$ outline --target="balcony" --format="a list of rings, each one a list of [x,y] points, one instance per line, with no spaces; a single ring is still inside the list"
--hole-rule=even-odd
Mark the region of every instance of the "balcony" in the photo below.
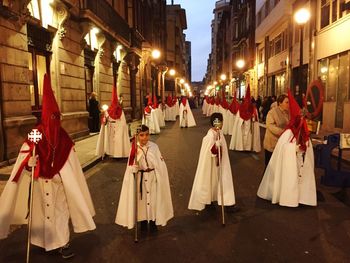
[[[128,24],[109,4],[106,0],[98,0],[100,1],[92,0],[84,0],[80,2],[81,16],[83,19],[85,18],[94,20],[96,18],[97,21],[101,21],[111,30],[119,36],[121,37],[129,43],[130,43],[130,29]]]

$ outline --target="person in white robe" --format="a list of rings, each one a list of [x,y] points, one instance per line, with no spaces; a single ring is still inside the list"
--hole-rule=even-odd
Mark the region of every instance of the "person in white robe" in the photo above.
[[[207,117],[211,116],[214,112],[215,99],[214,97],[210,97],[209,100],[208,108],[207,111],[206,115]]]
[[[135,184],[134,176],[137,175],[137,194],[138,200],[137,221],[141,223],[141,230],[149,221],[150,230],[156,230],[156,225],[165,226],[169,220],[173,217],[173,209],[168,174],[167,168],[164,160],[157,145],[149,140],[148,126],[142,125],[137,135],[137,142],[134,141],[130,154],[128,164],[124,176],[115,222],[117,224],[132,229],[135,225],[135,221],[134,208],[135,202],[134,198],[135,194],[134,184]]]
[[[165,121],[176,121],[175,104],[173,102],[172,97],[168,94],[165,105],[165,118],[164,116]]]
[[[240,106],[239,110],[237,113],[233,127],[231,139],[229,149],[239,151],[247,151],[260,152],[261,150],[260,125],[259,127],[258,113],[256,108],[251,101],[250,92],[250,88],[248,84],[247,92],[243,102]]]
[[[180,127],[192,127],[196,126],[196,123],[191,110],[190,106],[186,97],[183,97],[181,101],[180,108],[179,123]]]
[[[239,104],[236,98],[236,92],[234,96],[232,99],[231,103],[227,112],[228,120],[228,134],[231,135],[232,135],[233,127],[237,113],[239,109]]]
[[[282,206],[292,207],[296,207],[300,204],[312,206],[317,206],[317,197],[314,168],[314,158],[313,149],[308,130],[305,118],[303,117],[299,106],[292,95],[289,90],[290,121],[287,128],[279,138],[265,172],[257,193],[258,197],[271,201],[274,204],[278,204]]]
[[[203,99],[202,111],[203,115],[207,115],[208,105],[209,99],[208,101],[208,97],[206,94],[205,97]]]
[[[173,101],[175,108],[175,112],[176,116],[179,116],[180,112],[179,107],[180,107],[179,105],[179,101],[177,97],[175,96],[173,97]]]
[[[25,169],[34,169],[35,178],[33,184],[33,199],[31,233],[30,243],[49,251],[57,249],[64,259],[74,256],[68,245],[70,233],[69,226],[69,219],[71,220],[74,232],[79,233],[96,229],[93,218],[95,211],[81,166],[74,150],[74,144],[60,124],[60,112],[52,91],[48,75],[44,75],[43,98],[41,123],[36,128],[42,135],[42,140],[35,145],[37,156],[31,157],[34,144],[28,140],[23,144],[9,179],[0,197],[0,239],[4,239],[9,235],[10,225],[27,224],[29,190],[31,182],[31,173]]]
[[[224,135],[230,134],[229,133],[229,118],[228,120],[229,114],[228,116],[229,109],[228,111],[229,106],[228,101],[227,103],[225,95],[223,92],[220,108],[220,113],[222,114],[223,118],[223,124],[222,131]]]
[[[158,104],[157,98],[154,94],[153,99],[153,103],[152,108],[154,111],[156,115],[158,122],[160,128],[161,128],[165,127],[165,123],[162,105],[162,103]]]
[[[160,133],[160,129],[159,120],[157,114],[153,108],[152,107],[152,100],[150,94],[148,97],[148,105],[144,108],[144,112],[142,120],[142,124],[143,124],[150,128],[149,129],[150,134],[158,134]]]
[[[111,104],[107,111],[104,112],[103,122],[101,126],[100,133],[97,142],[96,155],[104,157],[106,154],[114,158],[119,158],[128,157],[130,149],[130,142],[128,125],[127,125],[124,113],[120,104],[119,104],[116,87],[112,87],[112,97]]]
[[[215,122],[222,122],[223,118],[221,113],[214,113],[211,117],[211,123],[213,127],[209,130],[207,134],[203,139],[200,153],[189,202],[188,208],[194,210],[203,210],[207,204],[209,205],[216,200],[220,206],[222,204],[221,197],[220,184],[219,182],[221,173],[223,185],[223,198],[225,206],[231,206],[235,205],[235,198],[233,181],[230,163],[226,141],[223,133],[221,129],[215,125]],[[219,152],[221,149],[221,160],[219,160]]]

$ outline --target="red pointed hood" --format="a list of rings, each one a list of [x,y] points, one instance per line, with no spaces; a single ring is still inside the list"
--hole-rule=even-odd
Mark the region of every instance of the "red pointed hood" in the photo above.
[[[220,105],[220,98],[217,94],[215,101],[215,103],[217,106]]]
[[[43,91],[42,110],[41,123],[36,127],[42,134],[42,140],[37,144],[36,149],[39,156],[38,167],[39,171],[38,173],[40,177],[51,178],[61,170],[65,163],[74,144],[65,130],[61,127],[60,114],[59,108],[52,90],[49,76],[45,73],[44,80]],[[34,144],[27,140],[27,144],[32,146]]]
[[[153,98],[153,106],[151,106],[155,109],[158,108],[158,103],[156,95],[154,95]]]
[[[118,98],[117,92],[117,88],[113,86],[112,91],[112,97],[110,106],[107,111],[108,111],[108,115],[112,118],[116,120],[121,118],[122,113],[122,109],[119,103]]]
[[[305,117],[303,115],[298,103],[296,101],[290,90],[288,90],[289,107],[290,111],[290,120],[288,126],[287,124],[287,129],[291,129],[292,132],[297,141],[297,144],[301,146],[300,147],[304,152],[306,149],[306,145],[310,138],[308,129]]]
[[[229,107],[229,111],[230,110],[232,114],[237,114],[237,113],[239,109],[240,105],[237,100],[236,97],[236,91],[234,94],[234,98],[233,96],[232,101]]]
[[[170,107],[174,106],[173,105],[173,101],[169,93],[166,100],[166,104]]]
[[[250,87],[248,84],[246,95],[245,95],[243,103],[240,105],[239,112],[241,118],[246,121],[250,119],[254,116],[255,112],[255,107],[251,101],[250,88]]]
[[[185,98],[184,96],[181,100],[181,103],[185,106],[186,106],[187,100],[186,96]]]
[[[209,101],[209,96],[206,95],[205,97],[206,103],[208,103],[209,105],[210,99]]]
[[[228,109],[229,105],[227,101],[226,102],[226,98],[224,94],[223,97],[223,98],[221,102],[221,106],[225,109]]]

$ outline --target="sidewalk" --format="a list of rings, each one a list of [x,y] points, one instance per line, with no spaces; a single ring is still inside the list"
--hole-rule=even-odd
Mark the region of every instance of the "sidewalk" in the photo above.
[[[88,136],[80,139],[75,140],[75,150],[78,156],[81,165],[84,172],[90,168],[98,163],[101,159],[101,157],[95,156],[95,152],[99,133],[92,133]],[[0,167],[0,194],[1,194],[6,183],[12,171],[14,164],[2,167]],[[130,123],[128,123],[131,136],[135,133],[137,126],[141,125],[141,120],[135,120]]]

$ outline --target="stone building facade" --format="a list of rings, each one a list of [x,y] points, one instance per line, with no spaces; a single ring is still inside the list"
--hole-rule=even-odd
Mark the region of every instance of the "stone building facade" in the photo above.
[[[97,93],[100,105],[110,104],[112,86],[116,84],[128,122],[139,119],[143,110],[143,98],[152,88],[158,88],[156,64],[149,58],[152,48],[166,50],[166,1],[104,0],[0,0],[0,141],[0,163],[11,160],[17,156],[19,148],[29,132],[40,119],[41,111],[43,75],[47,72],[50,76],[53,89],[62,114],[62,125],[73,139],[89,135],[89,125],[88,100],[91,92]]]

